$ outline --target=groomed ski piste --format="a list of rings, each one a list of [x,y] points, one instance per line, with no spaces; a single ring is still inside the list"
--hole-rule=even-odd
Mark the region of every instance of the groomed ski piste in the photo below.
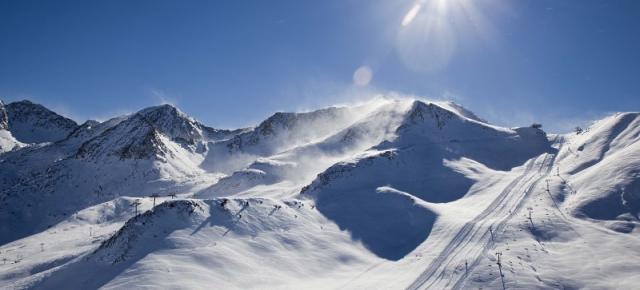
[[[635,289],[640,282],[640,231],[637,226],[640,201],[640,120],[639,113],[618,113],[594,122],[591,126],[565,134],[548,134],[539,126],[508,128],[492,125],[458,104],[398,96],[374,98],[366,102],[299,113],[276,113],[255,127],[230,130],[210,128],[169,105],[153,107],[102,122],[88,121],[82,125],[29,101],[0,104],[0,248],[0,289]]]

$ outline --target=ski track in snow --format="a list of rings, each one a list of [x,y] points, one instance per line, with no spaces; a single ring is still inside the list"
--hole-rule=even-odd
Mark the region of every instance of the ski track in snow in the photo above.
[[[546,152],[538,170],[532,170],[540,156],[527,162],[523,173],[510,182],[486,209],[473,219],[465,224],[442,251],[416,279],[413,283],[408,286],[406,290],[429,289],[443,289],[449,286],[449,281],[444,285],[439,285],[446,276],[446,271],[455,262],[459,262],[455,259],[462,253],[472,254],[464,256],[476,257],[469,270],[473,269],[480,261],[480,256],[489,249],[492,244],[491,235],[486,224],[502,216],[496,226],[490,225],[494,230],[494,236],[503,231],[508,221],[523,205],[527,198],[539,182],[547,177],[553,166],[553,162],[557,153],[551,154]],[[457,279],[453,289],[457,289],[459,283],[465,275],[461,274]],[[474,248],[480,240],[487,240],[480,249]],[[504,216],[506,207],[510,205],[508,213]],[[520,182],[527,177],[526,182]],[[521,190],[526,187],[526,191]],[[520,195],[515,193],[522,192]]]

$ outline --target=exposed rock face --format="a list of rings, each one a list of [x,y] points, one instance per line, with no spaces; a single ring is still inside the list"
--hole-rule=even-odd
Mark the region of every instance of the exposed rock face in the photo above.
[[[160,133],[148,122],[141,116],[141,115],[137,114],[111,128],[106,130],[98,136],[82,144],[77,152],[76,157],[81,158],[97,158],[110,156],[114,156],[123,159],[143,159],[164,156],[168,151],[160,139]]]
[[[173,154],[163,139],[174,142],[192,152],[203,150],[203,143],[212,138],[223,136],[228,131],[209,128],[201,124],[170,105],[162,105],[144,109],[126,118],[83,144],[75,156],[80,158],[108,156],[115,156],[121,159],[144,159],[151,158],[162,159]],[[86,124],[85,127],[91,127],[91,124]]]

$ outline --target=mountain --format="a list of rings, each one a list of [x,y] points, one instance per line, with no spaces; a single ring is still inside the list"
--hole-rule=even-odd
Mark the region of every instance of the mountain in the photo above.
[[[243,168],[258,158],[272,155],[318,140],[347,125],[354,118],[351,119],[352,109],[332,107],[315,111],[303,113],[286,113],[280,112],[276,113],[255,127],[240,131],[227,140],[212,144],[203,165],[207,170],[224,172],[228,173]]]
[[[428,232],[424,228],[431,228],[430,224],[416,224],[416,219],[424,223],[429,220],[434,221],[434,213],[426,209],[417,210],[413,200],[420,200],[431,203],[444,203],[454,201],[465,196],[475,181],[453,165],[465,159],[467,170],[475,167],[479,171],[488,171],[492,168],[507,170],[545,152],[554,152],[543,131],[533,128],[519,128],[512,130],[494,127],[465,117],[434,104],[415,101],[407,112],[404,119],[396,131],[396,136],[352,160],[334,165],[316,178],[302,193],[313,197],[319,211],[341,227],[349,231],[372,251],[382,257],[397,260],[409,253],[427,238]],[[373,203],[361,209],[362,204]],[[401,194],[408,191],[412,194]]]
[[[302,120],[297,120],[297,126],[286,126],[287,131],[278,131],[278,138],[288,140],[287,136],[304,134],[308,135],[315,134],[311,141],[301,142],[298,138],[284,143],[294,148],[284,147],[279,150],[275,150],[269,146],[267,150],[275,152],[271,154],[252,155],[245,153],[253,148],[241,151],[237,150],[230,151],[231,159],[239,155],[246,159],[244,167],[234,164],[239,168],[210,187],[198,193],[199,197],[211,197],[237,194],[257,186],[280,184],[279,190],[291,194],[299,191],[301,187],[311,182],[316,175],[326,169],[334,163],[349,157],[381,142],[393,134],[393,130],[399,123],[402,115],[409,104],[405,101],[388,101],[381,104],[373,104],[357,106],[353,108],[333,108],[302,114],[290,114],[290,116],[302,116]],[[261,128],[266,123],[264,122],[255,129],[241,135],[260,136]],[[332,126],[325,125],[330,120],[336,120]],[[253,147],[264,148],[264,143]],[[272,122],[273,116],[265,122]],[[336,113],[340,114],[340,118],[336,117]],[[314,130],[317,126],[321,130]]]
[[[6,110],[8,117],[8,121],[9,129],[18,141],[25,143],[35,143],[52,142],[60,140],[64,138],[77,127],[76,122],[60,115],[48,109],[41,105],[33,103],[27,100],[13,102],[6,105]]]
[[[640,113],[618,113],[593,123],[590,127],[567,134],[549,134],[539,126],[508,128],[493,125],[459,104],[407,98],[377,98],[365,103],[298,113],[277,112],[254,127],[231,130],[215,129],[202,124],[171,105],[155,106],[102,122],[90,121],[72,127],[63,137],[26,145],[15,139],[18,148],[0,154],[0,259],[0,288],[23,289],[122,289],[126,288],[239,289],[503,289],[634,289],[640,266]],[[12,135],[11,116],[0,112],[0,128]],[[40,124],[40,128],[63,128],[61,118]]]
[[[121,195],[143,196],[195,186],[199,183],[215,178],[216,173],[207,173],[198,167],[209,139],[225,137],[226,131],[206,128],[173,107],[166,105],[145,109],[130,115],[112,119],[102,123],[88,122],[78,127],[62,140],[4,154],[0,169],[3,192],[0,217],[8,222],[0,226],[0,241],[6,242],[52,226],[73,213],[86,207],[106,201]],[[21,227],[25,223],[33,225],[29,228]],[[6,210],[10,208],[23,210]],[[64,204],[60,200],[69,201]]]

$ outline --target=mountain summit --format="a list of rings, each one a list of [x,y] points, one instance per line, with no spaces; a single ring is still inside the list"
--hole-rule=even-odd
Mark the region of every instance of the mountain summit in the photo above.
[[[52,111],[41,105],[33,103],[27,100],[13,102],[6,105],[6,110],[8,117],[8,121],[9,129],[18,141],[25,143],[33,143],[52,142],[60,140],[66,137],[77,126],[76,122],[68,118],[62,116]]]

